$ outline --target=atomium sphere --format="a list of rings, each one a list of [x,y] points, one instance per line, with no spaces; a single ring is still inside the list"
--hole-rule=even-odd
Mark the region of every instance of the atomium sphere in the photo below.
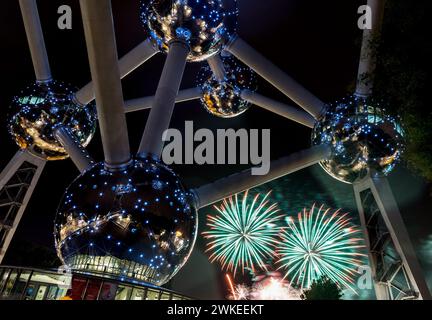
[[[236,33],[238,11],[237,0],[153,0],[148,3],[148,1],[141,1],[141,20],[153,41],[162,51],[167,52],[171,41],[180,38],[187,41],[191,50],[187,58],[188,61],[201,61],[221,51],[223,45],[227,43],[232,36]]]
[[[256,91],[257,87],[257,81],[255,73],[250,69],[237,60],[232,57],[223,58],[226,75],[224,80],[220,81],[216,78],[208,65],[204,66],[199,74],[197,82],[203,93],[201,103],[208,112],[216,116],[224,118],[231,118],[239,115],[246,111],[250,107],[250,103],[241,98],[241,92],[244,90]]]
[[[72,269],[93,273],[101,272],[118,277],[130,278],[158,285],[162,285],[170,280],[181,268],[186,263],[193,248],[197,233],[197,213],[192,198],[185,190],[176,174],[161,162],[150,158],[140,160],[135,160],[126,170],[113,172],[106,170],[103,163],[98,164],[76,179],[68,188],[59,206],[55,223],[55,239],[57,252],[62,261]]]
[[[364,98],[353,95],[343,99],[329,106],[325,114],[316,125],[313,131],[312,138],[313,145],[330,144],[332,148],[332,155],[330,159],[321,162],[321,166],[333,177],[343,182],[352,183],[365,177],[369,174],[374,175],[388,175],[399,161],[404,149],[404,132],[400,124],[399,120],[387,114],[379,103],[370,98]]]
[[[35,156],[48,160],[61,160],[69,157],[66,151],[54,136],[54,130],[56,126],[61,125],[68,127],[82,145],[87,146],[90,142],[95,132],[97,124],[96,110],[94,104],[83,106],[78,105],[73,99],[73,94],[77,90],[59,81],[52,81],[44,83],[38,82],[31,85],[21,92],[19,96],[15,96],[11,105],[12,115],[9,122],[9,131],[19,147],[26,150]]]

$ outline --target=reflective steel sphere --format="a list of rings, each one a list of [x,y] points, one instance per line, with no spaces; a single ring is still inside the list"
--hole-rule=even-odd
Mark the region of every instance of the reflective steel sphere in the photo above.
[[[141,19],[151,38],[162,51],[168,51],[170,41],[177,38],[181,38],[187,41],[190,45],[191,51],[188,57],[188,61],[201,61],[221,51],[222,47],[236,32],[238,11],[236,0],[152,0],[148,5],[148,1],[141,1]]]
[[[20,148],[25,149],[32,154],[47,160],[61,160],[68,157],[67,152],[54,137],[54,130],[57,125],[63,125],[69,128],[83,146],[87,146],[90,142],[95,132],[97,124],[96,110],[93,103],[82,107],[73,101],[73,95],[76,89],[58,81],[52,81],[45,83],[34,83],[21,92],[19,96],[14,97],[11,107],[13,115],[10,119],[9,126],[10,133]]]
[[[169,168],[160,162],[149,158],[141,160],[134,160],[133,164],[123,171],[111,172],[106,170],[103,163],[98,164],[75,180],[68,188],[59,206],[55,223],[55,240],[58,254],[62,261],[72,269],[95,273],[99,272],[115,276],[135,279],[158,285],[162,285],[170,280],[186,262],[193,248],[197,233],[197,213],[192,200],[185,190],[176,174]]]
[[[226,73],[225,79],[221,82],[216,78],[208,65],[204,66],[198,77],[198,86],[202,88],[203,96],[201,102],[207,111],[216,116],[224,118],[229,118],[237,116],[243,113],[250,107],[250,103],[241,98],[241,91],[246,90],[255,91],[257,87],[257,81],[255,73],[250,69],[232,57],[225,57],[223,61]]]
[[[404,133],[398,120],[388,115],[379,103],[369,98],[358,97],[353,95],[343,99],[329,106],[325,114],[313,129],[312,141],[314,145],[329,143],[332,147],[332,157],[328,160],[322,161],[321,166],[333,177],[343,182],[352,183],[370,174],[381,174],[386,175],[391,172],[400,159],[404,149]]]

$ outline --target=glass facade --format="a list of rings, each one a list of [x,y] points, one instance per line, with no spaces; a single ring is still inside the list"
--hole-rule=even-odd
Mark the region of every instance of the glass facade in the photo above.
[[[54,271],[50,271],[27,268],[4,267],[0,265],[0,300],[189,300],[189,298],[163,288],[145,284],[137,284],[99,276],[79,274],[64,274]]]
[[[68,261],[68,265],[75,270],[84,270],[96,274],[109,274],[113,276],[119,276],[137,279],[137,280],[150,282],[156,278],[156,269],[133,262],[116,258],[112,256],[101,256],[79,255],[71,257]]]

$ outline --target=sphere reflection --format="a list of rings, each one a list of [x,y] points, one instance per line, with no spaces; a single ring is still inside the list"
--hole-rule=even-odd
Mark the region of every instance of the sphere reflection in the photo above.
[[[58,81],[51,81],[46,83],[35,83],[22,91],[20,95],[14,98],[11,107],[13,114],[9,123],[9,129],[10,133],[20,148],[25,149],[32,154],[47,160],[59,160],[67,158],[68,155],[66,151],[54,136],[54,130],[56,126],[61,125],[68,127],[82,145],[87,146],[90,142],[95,132],[97,124],[96,109],[93,103],[82,107],[73,101],[73,95],[76,89]]]
[[[389,116],[379,103],[369,98],[364,98],[352,95],[329,106],[324,116],[315,126],[312,137],[313,145],[328,143],[332,146],[332,158],[321,162],[321,166],[334,178],[347,183],[352,183],[367,176],[368,173],[388,175],[399,161],[404,149],[404,132],[396,118]]]
[[[117,276],[133,278],[155,284],[162,285],[171,279],[186,262],[193,248],[197,231],[197,214],[193,204],[176,174],[161,162],[148,158],[136,161],[127,169],[117,172],[106,171],[103,164],[98,164],[75,180],[67,190],[58,210],[55,225],[55,239],[59,257],[72,269],[93,272],[100,272]]]
[[[229,118],[237,116],[243,113],[250,107],[250,103],[241,98],[241,91],[246,90],[255,91],[257,87],[257,82],[255,74],[252,70],[241,63],[232,57],[222,58],[226,74],[223,81],[219,81],[214,75],[209,66],[204,66],[198,77],[198,86],[202,88],[203,95],[201,102],[207,111],[216,116],[224,118]]]
[[[231,37],[236,32],[238,11],[236,0],[152,0],[148,5],[146,0],[141,2],[141,19],[151,38],[162,51],[167,52],[169,48],[170,41],[177,38],[182,38],[190,44],[191,51],[188,57],[188,61],[200,61],[204,60],[220,51],[222,47]]]

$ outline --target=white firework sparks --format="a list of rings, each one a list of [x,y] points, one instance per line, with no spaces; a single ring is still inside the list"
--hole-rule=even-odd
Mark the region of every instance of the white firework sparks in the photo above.
[[[278,242],[278,236],[281,228],[277,225],[283,216],[277,214],[279,211],[276,204],[271,204],[269,199],[270,192],[263,197],[259,194],[252,198],[248,197],[247,190],[241,200],[237,195],[224,200],[220,207],[214,206],[219,215],[213,216],[209,215],[207,225],[210,230],[203,232],[204,237],[209,241],[207,244],[207,250],[211,252],[210,258],[211,262],[218,261],[222,264],[222,269],[232,271],[235,276],[239,268],[243,274],[246,269],[256,270],[256,267],[266,271],[266,265],[265,260],[274,256],[274,249]]]
[[[281,267],[287,271],[285,276],[302,288],[309,288],[313,281],[325,276],[341,286],[355,291],[352,286],[358,267],[362,262],[361,257],[367,256],[359,252],[365,247],[361,235],[361,230],[352,224],[346,214],[340,214],[340,210],[331,213],[330,208],[324,211],[322,205],[316,213],[314,205],[309,212],[305,208],[303,213],[299,213],[297,221],[291,218],[287,219],[288,227],[284,229],[281,236],[282,240],[277,250]]]

